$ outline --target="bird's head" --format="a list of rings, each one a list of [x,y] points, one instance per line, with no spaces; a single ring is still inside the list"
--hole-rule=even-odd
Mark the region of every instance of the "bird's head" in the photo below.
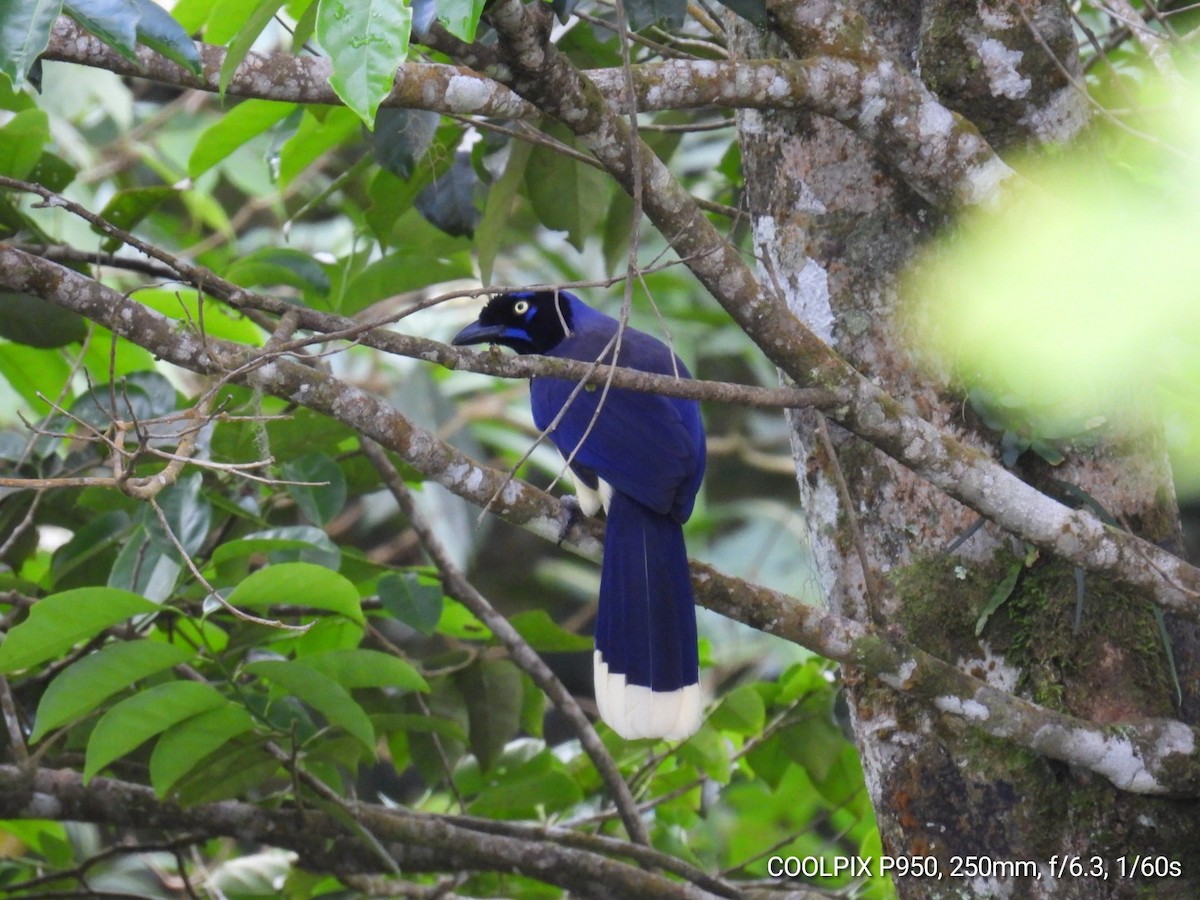
[[[517,291],[494,296],[482,310],[476,321],[464,328],[453,338],[452,343],[457,346],[485,343],[500,344],[521,353],[548,353],[572,332],[574,325],[576,297],[564,291]]]

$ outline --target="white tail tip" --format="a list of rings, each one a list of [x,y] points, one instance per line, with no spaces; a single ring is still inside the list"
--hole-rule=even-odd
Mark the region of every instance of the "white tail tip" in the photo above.
[[[611,673],[597,649],[594,653],[594,678],[596,702],[602,719],[619,735],[628,740],[647,738],[657,738],[674,740],[687,738],[697,731],[702,720],[702,698],[699,683],[693,684],[671,691],[655,691],[645,686],[627,684],[625,674]]]

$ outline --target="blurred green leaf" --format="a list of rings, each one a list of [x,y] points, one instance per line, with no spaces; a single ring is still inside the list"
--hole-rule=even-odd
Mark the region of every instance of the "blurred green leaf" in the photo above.
[[[303,664],[324,674],[348,690],[360,688],[394,688],[404,691],[429,692],[429,684],[411,664],[393,655],[369,649],[354,648],[342,650],[329,650],[303,657]]]
[[[157,612],[159,608],[143,598],[126,591],[102,587],[87,587],[50,595],[36,602],[25,620],[9,630],[0,648],[0,672],[9,673],[53,659],[81,642],[94,637],[108,628],[137,615]]]
[[[329,275],[321,264],[309,254],[289,248],[265,247],[238,258],[223,273],[227,279],[245,287],[280,285],[287,285],[323,295],[328,294],[330,287]]]
[[[383,607],[389,614],[423,634],[430,635],[436,631],[444,606],[443,592],[440,586],[423,584],[414,573],[391,573],[380,578],[377,589]]]
[[[132,229],[168,199],[179,194],[175,188],[164,186],[135,188],[120,191],[109,200],[99,215],[111,224],[128,232]],[[119,238],[107,237],[102,245],[105,252],[114,252],[123,245]],[[93,230],[98,234],[105,234],[102,230],[93,225]]]
[[[510,616],[510,623],[533,648],[540,653],[551,652],[580,652],[591,651],[593,647],[593,638],[568,632],[556,623],[544,609],[532,609]]]
[[[87,333],[87,322],[76,313],[27,294],[21,294],[0,291],[0,336],[31,347],[52,348],[82,341]]]
[[[481,770],[488,771],[500,757],[507,743],[518,734],[524,694],[521,671],[511,661],[483,659],[474,663],[458,673],[456,679],[465,700],[469,719],[469,744],[479,763]]]
[[[28,109],[17,113],[0,128],[0,174],[19,180],[26,180],[41,158],[45,147],[50,138],[48,116],[41,109]]]
[[[572,246],[581,251],[587,238],[596,234],[605,215],[606,205],[603,201],[612,193],[612,184],[605,174],[592,166],[567,157],[552,149],[538,145],[531,150],[525,172],[525,189],[540,220],[547,228],[565,231]]]
[[[287,484],[287,489],[308,521],[314,525],[325,526],[343,510],[347,499],[347,487],[345,477],[337,463],[326,454],[314,452],[284,464],[282,468],[283,478],[290,482],[307,482]]]
[[[188,162],[188,175],[194,179],[225,160],[237,149],[285,119],[297,109],[296,103],[257,99],[248,99],[237,104],[227,111],[195,141]]]

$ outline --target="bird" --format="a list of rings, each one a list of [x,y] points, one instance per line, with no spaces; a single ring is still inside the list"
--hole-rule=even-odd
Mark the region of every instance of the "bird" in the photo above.
[[[695,606],[682,527],[692,513],[706,465],[706,442],[698,402],[603,385],[580,388],[574,380],[539,375],[531,380],[530,394],[533,420],[569,462],[581,511],[592,516],[603,506],[607,519],[593,654],[595,695],[599,715],[621,738],[685,739],[701,725],[703,702],[699,679]],[[691,377],[686,367],[665,343],[646,333],[623,325],[566,290],[518,290],[494,295],[473,322],[451,339],[458,346],[486,343],[508,347],[517,353],[611,364],[615,347],[617,365],[651,373]]]

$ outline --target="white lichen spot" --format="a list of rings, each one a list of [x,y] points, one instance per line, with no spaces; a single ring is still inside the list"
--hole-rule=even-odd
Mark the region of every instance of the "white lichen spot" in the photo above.
[[[1073,85],[1069,85],[1056,92],[1052,98],[1040,108],[1033,111],[1022,118],[1021,124],[1041,142],[1065,142],[1077,134],[1087,122],[1089,113],[1086,97]]]
[[[807,325],[809,329],[827,343],[834,345],[833,331],[835,320],[831,305],[831,296],[826,269],[810,257],[806,262],[802,270],[790,280],[794,286],[787,299],[789,308],[795,316]]]
[[[917,668],[915,660],[909,660],[905,661],[896,673],[881,673],[879,677],[885,683],[894,688],[904,690],[909,684],[911,679]]]
[[[1003,655],[995,652],[986,640],[979,644],[983,655],[976,657],[960,657],[956,663],[957,668],[987,682],[989,686],[1008,693],[1014,693],[1022,674],[1021,670],[1011,665]]]
[[[1011,99],[1020,99],[1028,95],[1032,86],[1031,79],[1020,74],[1018,68],[1024,52],[1009,48],[994,38],[987,38],[979,42],[977,49],[993,94]]]
[[[972,699],[965,700],[953,695],[945,695],[934,699],[933,703],[936,708],[943,712],[958,716],[973,721],[986,721],[990,716],[990,712],[984,704]]]
[[[1013,170],[999,157],[993,155],[983,163],[968,170],[960,185],[960,201],[967,205],[993,206],[998,200],[1002,183],[1013,174]]]
[[[1034,736],[1035,748],[1055,749],[1055,755],[1066,761],[1091,770],[1107,778],[1118,788],[1136,793],[1161,793],[1163,789],[1154,776],[1146,767],[1140,753],[1128,738],[1119,734],[1108,734],[1081,728],[1068,729],[1055,725],[1045,725]]]
[[[456,111],[466,113],[472,112],[484,106],[490,95],[490,90],[488,86],[482,79],[460,74],[452,77],[447,85],[445,99],[448,105]]]
[[[921,104],[918,115],[918,128],[921,137],[927,140],[935,138],[948,136],[953,129],[954,121],[952,113],[945,107],[935,100],[929,99]]]

